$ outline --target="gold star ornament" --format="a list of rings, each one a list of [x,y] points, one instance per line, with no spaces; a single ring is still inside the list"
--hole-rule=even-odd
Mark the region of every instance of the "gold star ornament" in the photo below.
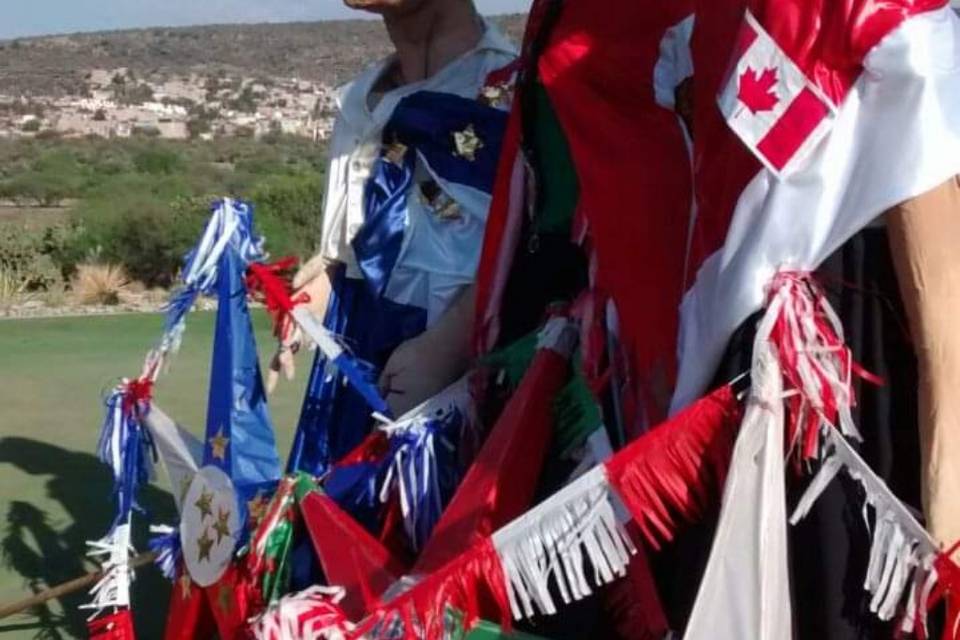
[[[197,541],[198,549],[198,561],[210,561],[210,553],[214,544],[213,538],[209,535],[209,529],[205,528],[203,533]]]
[[[218,605],[224,614],[229,614],[232,606],[234,596],[232,587],[224,582],[219,588],[217,593]]]
[[[212,527],[217,536],[217,545],[220,544],[224,537],[228,537],[231,535],[228,522],[230,515],[230,511],[222,508],[218,508],[218,515],[217,520]]]
[[[466,126],[462,131],[456,131],[452,133],[454,141],[454,155],[465,159],[471,162],[475,161],[477,152],[485,146],[483,142],[476,133],[472,123]]]
[[[247,503],[250,524],[256,526],[262,519],[266,513],[269,503],[262,492],[258,492],[253,499],[249,500]]]
[[[189,599],[191,594],[192,580],[188,573],[184,570],[178,579],[182,601]]]
[[[211,492],[207,492],[206,488],[202,488],[200,496],[194,504],[194,506],[201,512],[201,522],[208,516],[213,517],[212,502],[215,495]]]
[[[214,458],[222,462],[225,461],[227,449],[229,444],[230,438],[224,436],[224,430],[222,425],[215,436],[209,439],[209,443],[212,449],[212,454]]]

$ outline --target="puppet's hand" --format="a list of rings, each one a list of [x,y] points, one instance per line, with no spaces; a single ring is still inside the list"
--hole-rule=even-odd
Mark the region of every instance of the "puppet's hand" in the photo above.
[[[379,380],[381,391],[394,416],[399,417],[435,395],[457,380],[467,369],[469,358],[458,350],[450,348],[449,336],[441,335],[441,332],[429,331],[400,345],[390,357]]]

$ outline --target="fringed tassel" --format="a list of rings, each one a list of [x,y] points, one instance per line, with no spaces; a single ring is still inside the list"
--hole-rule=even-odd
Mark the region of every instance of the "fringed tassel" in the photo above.
[[[250,623],[249,632],[257,640],[344,640],[353,627],[339,605],[344,596],[344,589],[337,587],[314,586],[302,592],[286,596],[271,606],[262,614]]]
[[[656,548],[664,541],[672,540],[679,520],[692,521],[717,500],[722,490],[739,422],[740,411],[732,389],[727,385],[686,409],[666,423],[646,433],[613,457],[606,465],[609,480],[633,516],[648,542]]]
[[[155,378],[169,355],[178,352],[185,328],[185,319],[200,295],[214,295],[218,275],[218,266],[224,250],[229,246],[236,250],[244,264],[266,261],[262,237],[256,235],[253,220],[254,210],[251,204],[239,200],[223,199],[214,202],[211,206],[211,215],[199,242],[185,257],[180,277],[183,286],[172,295],[165,309],[164,333],[159,343],[148,356],[145,368]]]
[[[607,480],[604,467],[595,468],[529,513],[521,517],[494,534],[493,543],[501,560],[506,577],[511,610],[515,619],[529,618],[538,613],[551,615],[557,612],[554,594],[558,592],[564,605],[588,596],[593,592],[591,586],[601,586],[625,575],[631,556],[637,551],[622,524],[629,516],[619,514]],[[588,567],[592,568],[592,576],[588,577]]]
[[[378,607],[367,620],[362,623],[350,637],[374,640],[399,637],[405,640],[442,640],[447,632],[448,612],[452,608],[464,614],[458,623],[466,630],[472,629],[478,620],[481,610],[499,613],[502,626],[506,632],[512,628],[505,576],[495,548],[489,538],[427,577],[393,600]],[[403,627],[396,636],[398,623]]]
[[[821,423],[839,428],[844,435],[860,440],[860,436],[853,422],[851,410],[856,403],[853,387],[853,375],[877,384],[883,382],[855,362],[845,342],[841,321],[830,305],[823,290],[808,272],[782,271],[775,276],[768,289],[767,311],[758,333],[758,338],[768,338],[775,346],[785,380],[785,391],[789,394],[786,400],[788,412],[788,440],[791,447],[798,444],[801,458],[807,460],[817,457],[818,435]]]
[[[182,558],[182,549],[179,530],[165,525],[155,525],[150,527],[150,532],[156,535],[148,541],[149,548],[156,556],[154,562],[160,570],[163,576],[172,582],[176,578],[177,569]]]
[[[390,452],[382,468],[378,499],[385,504],[397,492],[406,532],[414,548],[419,550],[429,537],[460,482],[462,473],[459,457],[459,442],[466,431],[475,428],[476,418],[467,379],[463,378],[395,423],[390,423],[381,428],[390,438]]]
[[[99,541],[88,541],[89,550],[87,556],[100,563],[102,576],[90,591],[92,602],[79,608],[93,610],[90,620],[95,618],[108,609],[130,606],[130,586],[133,576],[129,561],[134,550],[130,542],[131,524],[127,521],[115,527],[107,537]]]
[[[819,471],[800,500],[790,519],[791,524],[795,524],[806,515],[821,493],[841,469],[862,485],[866,496],[865,509],[870,506],[875,515],[869,561],[864,587],[871,595],[870,610],[882,620],[891,620],[900,611],[906,611],[900,628],[907,633],[913,632],[919,627],[926,629],[926,607],[918,604],[928,599],[933,564],[938,555],[937,543],[886,485],[869,467],[838,431],[828,427],[823,427],[823,450],[825,458]]]
[[[116,511],[113,528],[127,520],[131,511],[139,508],[136,502],[136,495],[140,486],[148,482],[152,473],[152,463],[150,455],[152,444],[148,430],[143,427],[142,420],[149,410],[152,388],[151,380],[124,380],[106,399],[106,412],[97,447],[99,459],[111,468],[114,482],[113,491],[116,501]]]

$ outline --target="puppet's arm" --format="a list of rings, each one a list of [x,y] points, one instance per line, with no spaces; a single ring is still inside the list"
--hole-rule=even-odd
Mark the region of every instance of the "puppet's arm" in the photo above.
[[[469,285],[454,301],[434,325],[418,336],[400,345],[390,357],[384,369],[380,382],[385,398],[394,414],[399,416],[435,395],[454,382],[466,372],[471,360],[471,344],[476,293],[476,285]]]
[[[886,217],[893,258],[917,356],[919,372],[919,424],[922,452],[923,496],[928,528],[941,543],[949,545],[960,538],[960,178],[953,179],[892,209]]]

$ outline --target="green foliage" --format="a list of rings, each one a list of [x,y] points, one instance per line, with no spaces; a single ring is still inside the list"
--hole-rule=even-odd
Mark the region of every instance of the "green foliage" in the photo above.
[[[250,199],[257,207],[257,228],[267,239],[267,247],[272,255],[309,257],[320,234],[324,148],[298,138],[275,136],[269,144],[247,139],[217,139],[211,142],[175,142],[138,139],[122,140],[63,140],[55,143],[32,140],[0,143],[0,199],[14,201],[27,208],[62,203],[71,208],[69,224],[51,228],[26,253],[41,256],[61,282],[72,275],[78,263],[97,261],[120,265],[134,278],[150,286],[167,286],[174,281],[184,254],[191,247],[208,216],[211,201],[223,196]]]
[[[58,258],[64,247],[70,240],[70,231],[65,227],[52,227],[42,230],[33,230],[12,225],[0,226],[0,269],[6,281],[7,288],[14,287],[18,292],[55,290],[63,287],[64,277],[58,263]]]

